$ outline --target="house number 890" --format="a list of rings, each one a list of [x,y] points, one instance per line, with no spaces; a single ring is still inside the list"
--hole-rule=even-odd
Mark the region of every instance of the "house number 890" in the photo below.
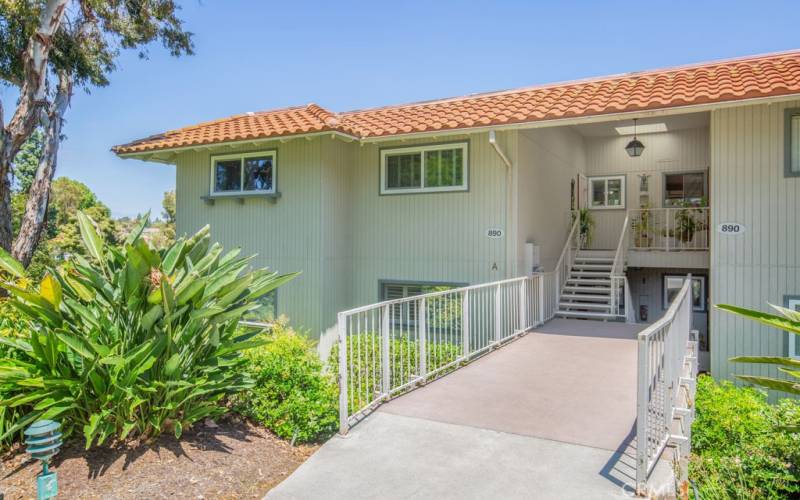
[[[723,223],[718,225],[718,232],[725,234],[739,234],[743,233],[745,229],[744,225],[737,223]]]

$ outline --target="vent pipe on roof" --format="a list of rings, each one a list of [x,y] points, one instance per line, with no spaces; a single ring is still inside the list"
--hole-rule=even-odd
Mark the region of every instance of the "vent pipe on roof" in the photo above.
[[[507,170],[510,170],[511,166],[511,162],[506,155],[502,150],[497,142],[496,137],[496,132],[493,130],[489,130],[489,143],[491,144],[506,166]]]

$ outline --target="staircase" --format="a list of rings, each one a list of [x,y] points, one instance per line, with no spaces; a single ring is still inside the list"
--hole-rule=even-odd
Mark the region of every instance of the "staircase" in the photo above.
[[[577,253],[562,290],[556,315],[563,318],[601,319],[602,320],[617,319],[616,315],[611,313],[611,273],[615,257],[615,251],[595,250],[586,250],[580,249]]]

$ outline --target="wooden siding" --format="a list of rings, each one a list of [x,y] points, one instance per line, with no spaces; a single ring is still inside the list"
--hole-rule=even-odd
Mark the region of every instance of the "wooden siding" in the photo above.
[[[275,142],[258,148],[240,149],[227,148],[185,152],[180,154],[176,162],[177,234],[192,233],[206,224],[210,224],[212,239],[221,243],[227,248],[242,247],[242,255],[257,254],[254,265],[267,266],[282,273],[299,271],[303,274],[278,290],[278,312],[298,320],[294,325],[317,330],[321,322],[321,294],[323,279],[321,265],[322,234],[320,214],[322,210],[321,169],[321,138],[297,140],[285,143]],[[211,170],[210,155],[215,154],[265,150],[277,149],[277,189],[283,196],[274,204],[266,200],[249,198],[242,205],[234,199],[217,199],[214,205],[208,205],[200,198],[209,194]]]
[[[800,295],[800,225],[797,218],[800,211],[800,178],[784,176],[784,108],[800,106],[800,101],[731,108],[714,111],[711,118],[711,203],[712,228],[723,222],[737,222],[746,225],[746,233],[736,236],[724,236],[714,230],[711,251],[711,280],[712,302],[730,304],[767,311],[770,303],[782,305],[785,295]],[[734,373],[780,376],[774,368],[756,365],[731,364],[727,359],[737,355],[757,355],[786,356],[788,351],[788,334],[713,309],[711,316],[711,355],[713,376],[731,378]]]
[[[641,135],[639,139],[646,145],[641,157],[633,158],[629,157],[624,148],[631,137],[585,137],[586,151],[586,176],[626,175],[626,209],[639,208],[640,190],[640,175],[648,175],[648,192],[652,207],[663,207],[663,174],[674,172],[707,171],[710,164],[708,128],[696,128]],[[592,247],[599,249],[615,249],[617,244],[621,227],[625,217],[625,210],[593,210],[596,228]]]
[[[353,256],[353,305],[361,305],[379,301],[379,280],[460,283],[480,283],[506,278],[506,245],[513,232],[508,230],[504,203],[506,199],[506,168],[488,141],[488,134],[476,134],[468,136],[456,136],[441,140],[434,139],[359,145],[354,145],[354,165],[352,179],[352,232],[350,236]],[[379,195],[380,172],[379,149],[384,148],[465,140],[469,141],[469,191],[463,192]],[[504,149],[513,159],[516,149],[516,131],[497,135]],[[488,228],[502,228],[505,234],[503,238],[491,239],[485,235]]]
[[[536,243],[540,248],[540,264],[545,271],[553,270],[563,248],[570,225],[569,219],[571,182],[577,175],[585,170],[585,150],[582,136],[569,127],[526,130],[520,132],[518,141],[519,155],[516,183],[518,215],[517,274],[523,274],[524,244],[528,241]]]
[[[507,277],[508,249],[515,237],[506,219],[506,168],[488,141],[488,134],[448,137],[447,141],[469,141],[469,192],[387,195],[379,194],[379,148],[443,142],[435,139],[424,141],[396,141],[378,144],[360,144],[327,137],[276,142],[250,149],[219,148],[181,153],[177,160],[178,233],[190,233],[209,223],[212,228],[212,238],[229,248],[241,246],[244,254],[259,254],[255,262],[283,272],[300,271],[304,274],[278,291],[278,313],[287,315],[294,325],[306,329],[316,336],[335,327],[337,311],[378,301],[380,280],[438,282],[475,284]],[[243,205],[232,199],[219,199],[211,206],[200,199],[209,193],[211,154],[247,152],[268,149],[277,149],[277,190],[283,195],[273,204],[265,200],[248,198]],[[497,134],[503,148],[513,161],[516,155],[516,131]],[[492,240],[485,235],[488,228],[502,228],[505,237]]]

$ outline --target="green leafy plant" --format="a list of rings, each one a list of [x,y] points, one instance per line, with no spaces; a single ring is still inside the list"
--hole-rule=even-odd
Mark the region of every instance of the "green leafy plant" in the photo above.
[[[6,300],[0,298],[0,337],[14,339],[23,338],[28,327],[27,323],[13,306]],[[17,423],[24,415],[24,410],[20,408],[12,408],[5,405],[0,405],[0,435],[6,435],[0,442],[0,451],[10,447],[13,443],[21,438],[22,430],[7,435],[7,431]],[[18,351],[12,347],[0,341],[0,359],[18,357]],[[7,399],[8,395],[5,389],[0,384],[0,401]]]
[[[588,208],[584,208],[576,212],[572,212],[572,223],[574,223],[576,216],[580,218],[579,227],[579,234],[582,248],[591,246],[595,224],[595,222],[590,210]]]
[[[0,389],[6,396],[2,403],[3,407],[26,409],[25,416],[10,426],[0,424],[5,430],[2,440],[39,418],[60,419],[67,433],[82,429],[87,448],[113,438],[122,440],[129,436],[150,437],[170,429],[178,437],[184,428],[200,419],[227,411],[218,402],[227,395],[252,387],[253,382],[243,370],[243,351],[264,344],[257,331],[242,331],[237,324],[242,315],[258,306],[256,299],[295,277],[260,269],[248,271],[252,258],[238,258],[238,249],[224,254],[220,244],[211,244],[208,226],[190,238],[181,238],[168,248],[157,252],[141,237],[147,216],[120,248],[107,245],[88,216],[79,211],[78,220],[82,242],[88,257],[77,255],[58,269],[51,269],[36,287],[5,281],[0,284],[10,294],[8,301],[32,326],[21,338],[0,337],[0,341],[16,350],[17,359],[7,357],[0,360]],[[23,266],[4,251],[0,253],[0,267],[15,278],[23,277]]]
[[[779,429],[785,422],[795,420],[800,414],[800,402],[787,399],[776,405],[768,404],[764,393],[754,388],[738,387],[727,381],[717,384],[710,376],[701,376],[698,380],[696,400],[696,416],[692,429],[692,454],[689,467],[690,477],[697,487],[701,498],[729,499],[792,498],[800,494],[800,435],[785,432]]]
[[[638,220],[633,220],[632,227],[634,231],[634,239],[636,247],[643,248],[647,248],[652,245],[653,237],[653,225],[651,219],[650,204],[649,202],[641,205],[641,211]]]
[[[349,336],[347,340],[348,358],[348,377],[352,380],[361,380],[366,382],[349,387],[349,409],[352,412],[360,410],[357,406],[373,400],[376,396],[377,384],[380,379],[381,369],[381,335],[376,333],[368,332]],[[408,377],[413,376],[417,369],[420,349],[418,341],[410,339],[408,335],[399,335],[389,339],[390,365],[391,369],[390,380],[391,387],[398,387],[411,381]],[[455,361],[462,355],[462,346],[447,342],[426,342],[426,363],[429,371],[439,368]],[[333,374],[338,377],[339,353],[338,342],[331,351],[329,362]],[[441,371],[440,375],[458,367],[454,366],[450,369]]]
[[[800,396],[800,360],[789,357],[763,356],[739,356],[729,359],[734,362],[770,365],[777,367],[778,371],[786,375],[785,380],[772,377],[746,375],[736,375],[741,380],[770,389],[784,392]],[[774,328],[788,332],[795,335],[800,335],[800,313],[780,306],[771,305],[780,315],[771,314],[730,305],[717,305],[720,309]],[[790,429],[796,432],[800,432],[800,421]]]
[[[691,203],[687,201],[681,201],[679,204],[680,209],[675,214],[674,229],[670,230],[669,236],[673,236],[682,242],[687,243],[692,241],[696,232],[705,230],[706,226],[704,222],[703,209],[706,204],[703,197],[699,205]]]
[[[264,334],[265,344],[246,352],[245,372],[256,382],[253,388],[233,398],[233,406],[236,411],[264,425],[280,437],[297,442],[307,442],[319,440],[335,432],[338,425],[338,387],[334,377],[323,371],[323,367],[312,341],[279,322],[271,330],[269,334]]]

